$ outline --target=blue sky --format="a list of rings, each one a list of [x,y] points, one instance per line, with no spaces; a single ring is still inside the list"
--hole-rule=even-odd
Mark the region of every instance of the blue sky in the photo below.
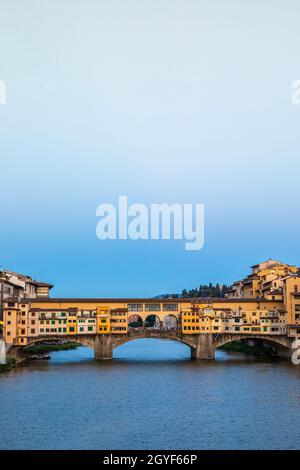
[[[300,6],[297,0],[240,2],[236,1],[115,1],[0,1],[0,78],[6,82],[8,104],[0,106],[0,217],[0,265],[55,284],[54,296],[140,296],[179,291],[210,281],[229,283],[246,274],[250,265],[269,257],[299,264],[299,236],[300,106],[291,105],[291,82],[300,78],[299,53],[300,35],[299,22]],[[127,194],[130,203],[204,203],[206,219],[204,250],[187,253],[181,241],[101,241],[96,238],[96,207],[103,202],[116,203],[120,194]]]

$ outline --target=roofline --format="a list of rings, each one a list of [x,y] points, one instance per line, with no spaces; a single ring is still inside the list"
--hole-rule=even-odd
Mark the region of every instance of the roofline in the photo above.
[[[260,298],[200,298],[202,297],[194,298],[41,298],[37,297],[32,299],[22,299],[22,302],[25,301],[32,303],[140,303],[188,303],[246,303],[244,302],[251,303],[261,302],[268,303],[282,303],[282,300],[275,300]]]
[[[270,259],[263,261],[262,261],[257,264],[252,265],[254,266],[250,266],[250,268],[254,268],[259,266],[263,264],[270,263],[268,262],[276,263],[280,265],[286,265],[288,264],[281,261],[272,259],[271,257]]]
[[[38,287],[49,287],[49,289],[53,288],[54,286],[53,284],[47,283],[40,281],[39,281],[32,280],[28,281],[28,283],[34,285]]]

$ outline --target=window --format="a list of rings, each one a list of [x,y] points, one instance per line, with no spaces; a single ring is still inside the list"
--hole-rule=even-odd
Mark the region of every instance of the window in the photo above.
[[[135,303],[131,303],[133,304],[128,304],[128,311],[143,311],[143,305],[141,304]]]
[[[35,329],[31,329],[31,334],[34,334],[35,333]]]
[[[89,326],[88,329],[88,331],[93,331],[93,327]]]
[[[21,334],[25,334],[26,332],[25,328],[24,330],[23,328],[21,331]]]
[[[160,311],[161,309],[161,305],[158,303],[151,303],[149,304],[145,304],[145,311]]]
[[[74,327],[70,327],[69,330],[70,332],[74,332],[75,330],[75,328]]]
[[[163,311],[178,311],[178,304],[163,304]]]

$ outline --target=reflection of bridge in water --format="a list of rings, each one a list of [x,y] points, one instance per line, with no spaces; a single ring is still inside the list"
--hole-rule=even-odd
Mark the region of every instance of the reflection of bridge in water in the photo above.
[[[214,359],[216,349],[233,342],[243,340],[250,341],[255,345],[262,345],[280,357],[290,357],[292,353],[292,339],[284,335],[259,335],[234,333],[226,334],[217,334],[205,333],[192,335],[183,334],[181,328],[151,326],[146,327],[129,327],[127,334],[106,334],[84,335],[80,334],[76,335],[42,336],[32,338],[27,346],[42,343],[58,342],[65,341],[76,342],[81,345],[89,347],[94,349],[94,356],[96,360],[104,360],[113,358],[113,350],[118,347],[130,341],[145,338],[153,338],[177,341],[190,347],[192,359],[204,359],[202,360]],[[8,348],[10,354],[18,358],[22,359],[27,347],[13,346],[13,345]]]

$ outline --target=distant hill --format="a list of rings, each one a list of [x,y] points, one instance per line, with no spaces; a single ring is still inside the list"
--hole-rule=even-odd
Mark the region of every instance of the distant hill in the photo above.
[[[152,299],[160,298],[164,299],[171,298],[178,298],[182,296],[178,294],[159,294],[161,295],[157,295],[151,298],[154,298]]]
[[[190,290],[183,289],[181,296],[181,297],[192,298],[198,297],[203,298],[224,298],[226,293],[230,288],[230,286],[224,285],[219,285],[218,282],[215,286],[211,283],[207,284],[209,285],[200,285],[199,288],[195,288]]]
[[[191,289],[192,290],[183,289],[181,294],[161,294],[152,298],[175,298],[173,299],[180,298],[224,298],[226,293],[230,288],[230,286],[224,285],[219,285],[217,282],[216,286],[211,283],[207,285],[201,285],[197,288]]]

